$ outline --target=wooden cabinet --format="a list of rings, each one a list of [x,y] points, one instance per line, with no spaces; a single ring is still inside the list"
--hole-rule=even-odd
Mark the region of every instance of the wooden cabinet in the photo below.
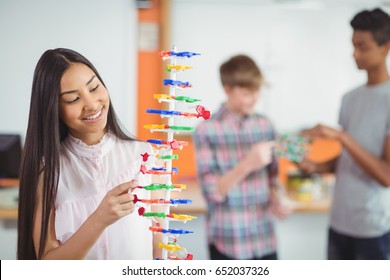
[[[10,207],[4,208],[6,207],[2,208],[0,206],[0,219],[17,219],[18,213],[17,207],[9,208]],[[5,179],[0,179],[0,196],[1,194],[1,188],[18,188],[19,186],[19,180],[17,179],[13,179],[3,178]]]

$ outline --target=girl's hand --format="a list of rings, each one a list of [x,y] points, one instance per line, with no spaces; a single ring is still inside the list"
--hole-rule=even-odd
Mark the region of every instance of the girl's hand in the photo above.
[[[133,212],[134,210],[134,197],[131,193],[133,189],[137,187],[137,181],[133,181],[124,183],[114,188],[108,192],[103,199],[94,213],[98,220],[106,226],[112,224],[121,218]]]

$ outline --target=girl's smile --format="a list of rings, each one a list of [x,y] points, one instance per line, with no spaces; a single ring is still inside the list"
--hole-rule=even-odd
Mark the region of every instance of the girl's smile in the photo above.
[[[103,119],[103,106],[99,111],[93,114],[89,114],[83,117],[82,120],[88,123],[94,123],[99,121]]]

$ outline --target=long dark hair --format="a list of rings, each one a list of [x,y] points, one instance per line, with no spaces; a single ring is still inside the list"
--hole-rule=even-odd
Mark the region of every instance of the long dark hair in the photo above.
[[[89,60],[74,50],[60,48],[46,51],[39,60],[35,69],[33,80],[28,125],[21,166],[18,217],[18,232],[17,255],[18,259],[41,259],[43,252],[45,242],[46,243],[50,213],[53,208],[57,192],[60,171],[59,164],[59,154],[60,144],[68,135],[68,129],[64,122],[59,118],[58,103],[58,96],[60,92],[60,83],[62,75],[71,64],[76,62],[84,64],[90,68],[105,87],[105,85],[98,72]],[[43,173],[42,216],[41,231],[38,255],[35,250],[32,237],[33,231],[34,209],[36,209],[36,195],[38,183],[38,177]],[[117,118],[111,101],[110,103],[107,120],[107,126],[111,133],[124,140],[135,140],[124,132]]]

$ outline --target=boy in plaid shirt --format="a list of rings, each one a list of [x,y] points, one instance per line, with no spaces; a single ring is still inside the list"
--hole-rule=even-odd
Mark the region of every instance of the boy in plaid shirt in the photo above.
[[[259,98],[263,77],[260,70],[256,64],[250,57],[243,55],[236,55],[220,66],[220,77],[227,99],[211,119],[198,125],[193,135],[196,149],[198,175],[203,194],[207,202],[208,207],[207,218],[207,231],[210,259],[277,259],[275,234],[272,213],[280,217],[287,215],[287,210],[281,206],[276,192],[278,171],[277,163],[273,150],[273,142],[275,138],[275,131],[270,121],[264,116],[254,112],[255,105]]]

